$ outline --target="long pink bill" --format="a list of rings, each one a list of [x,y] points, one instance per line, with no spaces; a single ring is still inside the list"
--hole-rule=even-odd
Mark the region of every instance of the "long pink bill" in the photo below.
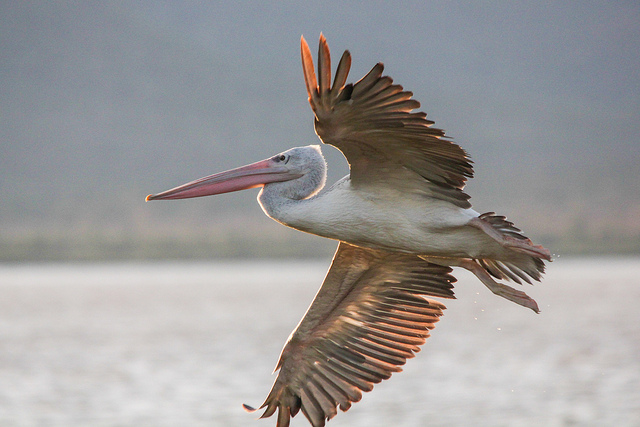
[[[277,157],[264,160],[238,168],[204,177],[158,194],[151,194],[146,197],[146,201],[155,200],[162,200],[179,199],[208,196],[263,186],[269,183],[286,181],[299,178],[301,174],[290,172],[286,166],[278,161]]]

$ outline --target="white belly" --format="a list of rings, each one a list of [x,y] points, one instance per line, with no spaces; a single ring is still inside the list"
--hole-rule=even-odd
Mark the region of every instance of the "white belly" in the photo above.
[[[479,239],[483,241],[487,238],[479,229],[465,225],[479,214],[471,209],[462,209],[446,202],[415,195],[413,196],[393,197],[389,194],[369,194],[358,191],[351,191],[349,185],[341,185],[313,199],[294,202],[275,215],[267,213],[278,221],[296,229],[321,236],[361,246],[436,256],[475,257],[480,249],[477,244]]]

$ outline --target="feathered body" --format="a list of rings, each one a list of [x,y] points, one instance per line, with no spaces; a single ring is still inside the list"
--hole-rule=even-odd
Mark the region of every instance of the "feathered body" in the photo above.
[[[468,195],[463,191],[466,180],[474,175],[470,160],[462,148],[445,137],[442,130],[434,128],[424,112],[413,112],[420,105],[411,94],[382,74],[383,64],[378,64],[356,84],[346,84],[351,62],[349,51],[344,52],[331,85],[331,63],[327,42],[321,35],[317,79],[308,45],[301,39],[303,71],[316,131],[323,142],[340,148],[350,164],[350,174],[322,193],[326,178],[326,164],[318,146],[298,147],[244,167],[205,177],[150,197],[146,200],[198,197],[263,186],[258,199],[266,214],[283,225],[340,242],[329,271],[311,306],[285,345],[277,366],[279,375],[264,403],[264,418],[278,412],[277,427],[288,427],[291,417],[302,411],[314,427],[322,426],[340,410],[346,410],[376,383],[388,378],[419,350],[445,309],[443,304],[428,297],[454,298],[452,267],[462,267],[474,273],[493,293],[538,312],[537,303],[523,292],[493,280],[502,279],[517,282],[539,280],[544,270],[544,260],[551,260],[548,250],[534,244],[506,218],[490,213],[479,214],[471,208]]]
[[[507,250],[480,230],[466,224],[473,218],[480,215],[473,210],[461,208],[444,201],[425,197],[421,194],[401,193],[391,188],[355,190],[349,176],[345,176],[325,192],[303,199],[288,198],[285,194],[291,193],[289,187],[308,188],[303,182],[308,176],[304,176],[296,180],[267,184],[259,194],[258,199],[265,213],[276,221],[295,229],[328,238],[349,243],[358,246],[432,256],[476,258],[488,257],[495,258],[507,258],[512,251]],[[318,150],[317,145],[295,149]],[[314,169],[324,167],[324,162],[317,162]]]

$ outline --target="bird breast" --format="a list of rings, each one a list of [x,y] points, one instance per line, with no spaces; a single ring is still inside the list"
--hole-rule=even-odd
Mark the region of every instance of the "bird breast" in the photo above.
[[[436,253],[440,255],[463,256],[468,254],[469,238],[477,238],[478,230],[464,225],[478,213],[470,209],[462,209],[446,202],[418,195],[399,194],[393,191],[370,191],[352,188],[348,179],[343,179],[326,192],[306,200],[291,200],[282,203],[275,209],[269,209],[263,205],[265,212],[275,220],[295,229],[328,238],[366,247],[422,254]]]

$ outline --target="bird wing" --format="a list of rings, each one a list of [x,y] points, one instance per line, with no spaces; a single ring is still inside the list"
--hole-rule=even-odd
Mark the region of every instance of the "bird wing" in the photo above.
[[[463,208],[470,208],[469,197],[462,191],[467,178],[473,177],[473,169],[465,151],[455,143],[443,138],[444,131],[430,126],[434,123],[426,119],[426,113],[412,111],[420,106],[420,102],[411,98],[413,94],[397,84],[388,76],[382,76],[384,65],[379,63],[365,76],[355,84],[346,84],[351,62],[350,51],[345,51],[337,67],[334,83],[331,87],[331,63],[329,49],[325,38],[321,34],[318,58],[318,79],[316,80],[312,55],[305,39],[301,38],[302,66],[310,103],[315,115],[315,130],[323,142],[333,145],[342,151],[350,164],[352,186],[385,185],[404,191],[422,192],[427,196],[445,200]]]
[[[401,371],[400,367],[419,350],[445,309],[442,303],[424,297],[425,295],[454,299],[453,288],[454,277],[450,275],[451,269],[429,263],[413,255],[361,248],[341,242],[325,279],[309,309],[285,345],[276,368],[279,373],[271,390],[261,408],[267,407],[261,418],[272,416],[278,409],[278,427],[288,426],[290,419],[301,410],[314,427],[322,426],[337,413],[337,407],[344,411],[361,399],[362,392],[372,390],[374,384],[390,377],[392,373]]]

